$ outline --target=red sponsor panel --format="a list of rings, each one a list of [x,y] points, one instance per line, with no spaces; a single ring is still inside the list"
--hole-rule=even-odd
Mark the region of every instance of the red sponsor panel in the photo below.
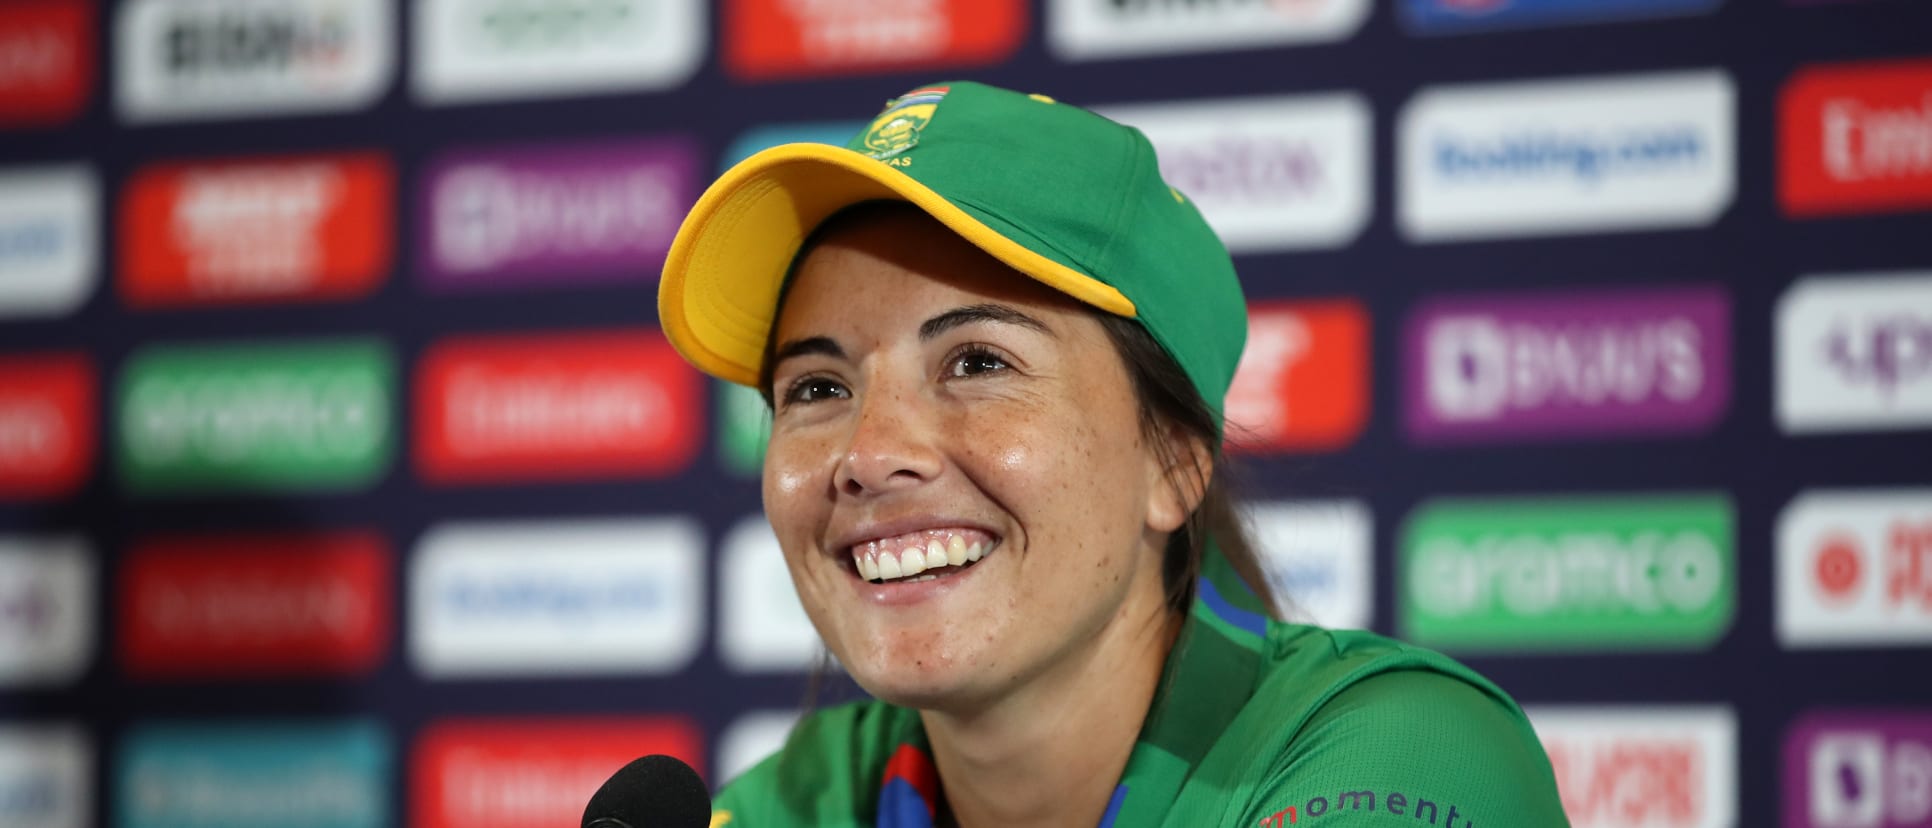
[[[456,483],[664,476],[685,468],[699,450],[702,425],[700,380],[659,333],[642,331],[453,338],[430,347],[416,377],[416,466],[423,478],[440,483]]]
[[[394,169],[386,157],[377,153],[345,154],[163,164],[137,171],[127,186],[120,205],[119,292],[128,305],[145,308],[206,304],[342,300],[369,293],[389,270],[393,248]]]
[[[81,485],[90,473],[97,449],[96,397],[97,379],[91,361],[81,354],[53,354],[0,358],[0,499],[32,499],[54,497],[70,493]]]
[[[696,769],[704,768],[701,736],[696,723],[681,716],[655,717],[586,717],[501,720],[444,720],[425,727],[415,747],[411,772],[411,827],[416,828],[550,828],[578,823],[589,798],[614,772],[640,756],[658,753],[677,757]]]
[[[57,0],[31,0],[0,4],[0,128],[57,124],[73,119],[85,104],[92,84],[95,61],[93,53],[94,7],[88,2]]]
[[[1263,453],[1332,451],[1346,447],[1359,436],[1369,416],[1369,316],[1360,302],[1350,299],[1251,303],[1248,341],[1226,402],[1229,444],[1238,452]]]
[[[1817,66],[1801,69],[1782,91],[1779,120],[1779,198],[1785,212],[1794,217],[1932,209],[1932,131],[1932,58],[1904,61]]]
[[[1020,0],[758,0],[727,0],[723,8],[725,32],[724,62],[730,74],[743,79],[762,80],[997,63],[1013,53],[1021,43],[1027,25],[1028,5]]]
[[[391,578],[386,543],[369,531],[324,534],[168,538],[136,545],[121,568],[119,615],[120,661],[127,674],[150,678],[263,677],[366,674],[383,658],[392,637]]]

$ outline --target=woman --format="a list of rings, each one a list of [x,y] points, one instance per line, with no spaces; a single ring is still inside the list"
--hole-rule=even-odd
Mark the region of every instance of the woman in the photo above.
[[[763,391],[774,412],[764,477],[764,504],[803,604],[833,655],[877,701],[817,711],[798,725],[784,749],[724,789],[713,826],[1135,826],[1440,825],[1452,828],[1565,825],[1547,761],[1519,709],[1500,689],[1450,659],[1375,636],[1272,621],[1248,584],[1263,584],[1223,486],[1221,406],[1245,340],[1245,303],[1226,251],[1185,197],[1161,182],[1152,149],[1141,134],[1074,107],[968,82],[925,87],[894,100],[847,148],[797,144],[770,149],[728,170],[691,211],[668,258],[658,304],[667,336],[701,370]]]

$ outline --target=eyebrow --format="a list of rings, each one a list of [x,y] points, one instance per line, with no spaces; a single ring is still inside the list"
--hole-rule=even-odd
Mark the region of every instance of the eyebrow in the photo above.
[[[995,322],[1023,327],[1051,336],[1058,336],[1042,322],[1015,309],[1002,305],[987,303],[956,308],[932,317],[921,324],[918,334],[922,341],[929,341],[954,328],[978,322]],[[814,336],[787,341],[774,350],[772,361],[774,366],[792,358],[810,355],[820,355],[842,360],[848,358],[841,346],[832,338],[824,336]]]

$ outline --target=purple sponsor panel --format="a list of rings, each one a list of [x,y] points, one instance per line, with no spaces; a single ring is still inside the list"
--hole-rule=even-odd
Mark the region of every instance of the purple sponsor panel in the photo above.
[[[1730,306],[1723,290],[1713,285],[1660,289],[1619,289],[1444,297],[1426,300],[1411,313],[1405,333],[1406,424],[1412,440],[1423,444],[1488,443],[1534,439],[1700,433],[1714,426],[1725,412],[1730,394]]]
[[[655,281],[680,222],[697,197],[700,156],[694,144],[684,139],[650,139],[457,150],[435,159],[421,179],[417,260],[425,284],[437,290]]]
[[[1784,746],[1784,828],[1932,828],[1932,710],[1905,711],[1817,711],[1802,717],[1788,730]]]

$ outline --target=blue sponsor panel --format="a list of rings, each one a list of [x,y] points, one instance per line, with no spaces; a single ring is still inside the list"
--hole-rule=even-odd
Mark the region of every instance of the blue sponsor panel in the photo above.
[[[394,767],[388,736],[377,722],[358,720],[315,722],[259,720],[138,725],[125,737],[112,785],[116,827],[123,828],[381,828],[390,825],[389,781]]]
[[[1585,24],[1707,14],[1720,7],[1722,0],[1402,0],[1400,6],[1405,27],[1412,33],[1422,35],[1450,35],[1500,30]]]

